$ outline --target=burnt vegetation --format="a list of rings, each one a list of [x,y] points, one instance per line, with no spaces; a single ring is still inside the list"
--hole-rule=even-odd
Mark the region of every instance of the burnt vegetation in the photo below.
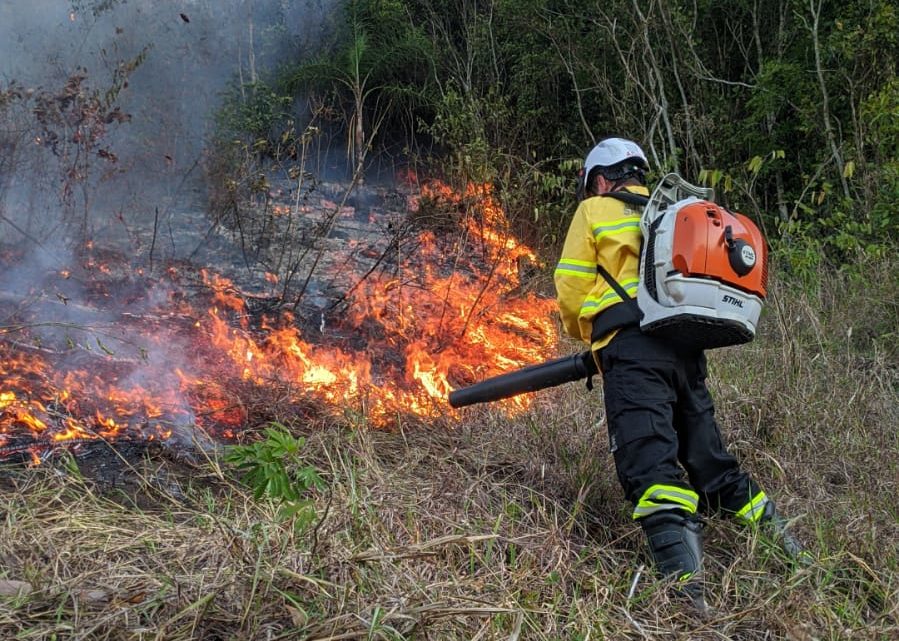
[[[292,3],[160,4],[167,28],[195,29],[225,10],[241,35],[233,81],[211,123],[203,153],[187,161],[140,131],[126,100],[159,49],[150,41],[97,69],[74,66],[43,85],[0,79],[0,365],[0,637],[23,640],[458,640],[733,639],[738,641],[899,638],[899,429],[899,260],[899,155],[898,10],[888,1],[763,0],[753,3],[626,0],[598,3],[350,0],[336,7],[315,47],[294,43],[282,57]],[[706,525],[708,617],[700,621],[658,582],[615,478],[599,395],[576,384],[537,393],[528,407],[482,406],[455,413],[434,397],[415,395],[410,353],[419,346],[453,385],[469,384],[543,348],[547,358],[582,349],[497,313],[511,310],[553,328],[551,275],[574,199],[583,151],[606,134],[628,135],[646,146],[656,177],[670,170],[717,189],[718,201],[753,218],[765,231],[772,255],[770,289],[759,334],[751,344],[710,352],[710,383],[725,441],[776,501],[816,560],[798,567],[756,532],[717,518]],[[114,186],[140,166],[122,153],[123,137],[139,129],[146,156],[176,179],[166,198],[150,199],[142,216],[130,214]],[[130,8],[125,1],[77,1],[72,16],[102,20]],[[453,304],[435,278],[466,292],[465,305]],[[187,193],[199,194],[203,211],[188,212]],[[357,376],[374,372],[369,388],[352,388]],[[88,379],[97,384],[79,397],[69,392]],[[325,361],[350,373],[331,381]],[[499,331],[491,350],[481,336]]]

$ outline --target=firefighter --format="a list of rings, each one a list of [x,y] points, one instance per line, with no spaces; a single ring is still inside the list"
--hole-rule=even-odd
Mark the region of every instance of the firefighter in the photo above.
[[[642,525],[657,572],[676,581],[678,593],[687,595],[701,611],[707,609],[702,594],[702,525],[698,514],[717,512],[729,514],[743,522],[765,524],[794,559],[803,554],[799,542],[790,534],[770,498],[727,451],[714,417],[713,403],[705,382],[707,372],[704,352],[650,336],[640,331],[637,305],[623,299],[600,273],[603,269],[615,279],[629,298],[637,295],[641,242],[640,215],[649,193],[645,183],[648,162],[642,149],[633,141],[611,137],[598,143],[586,156],[582,187],[584,196],[574,214],[554,276],[562,320],[567,333],[590,344],[602,376],[610,446],[619,479],[627,499],[634,505],[632,517]]]

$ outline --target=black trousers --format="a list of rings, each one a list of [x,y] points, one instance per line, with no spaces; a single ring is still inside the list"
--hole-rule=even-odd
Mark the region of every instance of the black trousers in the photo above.
[[[760,489],[727,450],[715,419],[713,402],[705,382],[707,375],[706,359],[702,352],[678,347],[643,333],[636,327],[628,327],[621,330],[600,353],[604,395],[611,450],[614,456],[618,477],[627,498],[637,506],[656,487],[674,487],[698,494],[698,509],[702,512],[723,511],[736,514],[758,496]],[[634,519],[646,515],[635,508]],[[655,508],[649,502],[648,513],[664,507]]]

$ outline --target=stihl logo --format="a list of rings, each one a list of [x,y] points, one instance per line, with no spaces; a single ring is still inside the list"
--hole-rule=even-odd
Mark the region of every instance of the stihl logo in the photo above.
[[[743,307],[743,302],[742,300],[729,295],[724,295],[722,301],[728,303],[742,309]]]

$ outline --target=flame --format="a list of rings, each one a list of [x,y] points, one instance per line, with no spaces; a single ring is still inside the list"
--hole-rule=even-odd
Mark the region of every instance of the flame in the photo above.
[[[194,425],[228,439],[245,427],[259,406],[247,406],[244,397],[274,398],[294,404],[313,398],[363,415],[372,425],[387,425],[401,412],[427,417],[454,414],[445,401],[453,388],[546,359],[556,352],[557,329],[553,318],[554,300],[522,290],[519,271],[523,264],[539,264],[535,252],[510,234],[508,220],[490,185],[470,185],[460,194],[439,182],[423,184],[421,196],[463,212],[459,233],[439,233],[425,229],[416,235],[406,258],[393,269],[362,275],[348,270],[343,309],[322,315],[317,330],[304,330],[289,311],[270,318],[251,315],[245,293],[232,281],[207,269],[198,272],[209,298],[204,312],[190,304],[178,285],[185,276],[174,266],[165,271],[170,291],[167,303],[146,321],[120,319],[145,342],[142,359],[114,358],[114,350],[92,351],[90,367],[49,350],[30,352],[0,340],[0,452],[26,441],[57,443],[126,437],[148,439],[170,439],[175,425]],[[528,407],[529,397],[521,396],[504,402],[510,412]],[[84,265],[110,275],[109,264],[90,261]],[[265,280],[274,287],[278,276],[266,273]],[[68,269],[57,274],[64,279],[73,278]],[[348,252],[357,244],[346,242]]]

